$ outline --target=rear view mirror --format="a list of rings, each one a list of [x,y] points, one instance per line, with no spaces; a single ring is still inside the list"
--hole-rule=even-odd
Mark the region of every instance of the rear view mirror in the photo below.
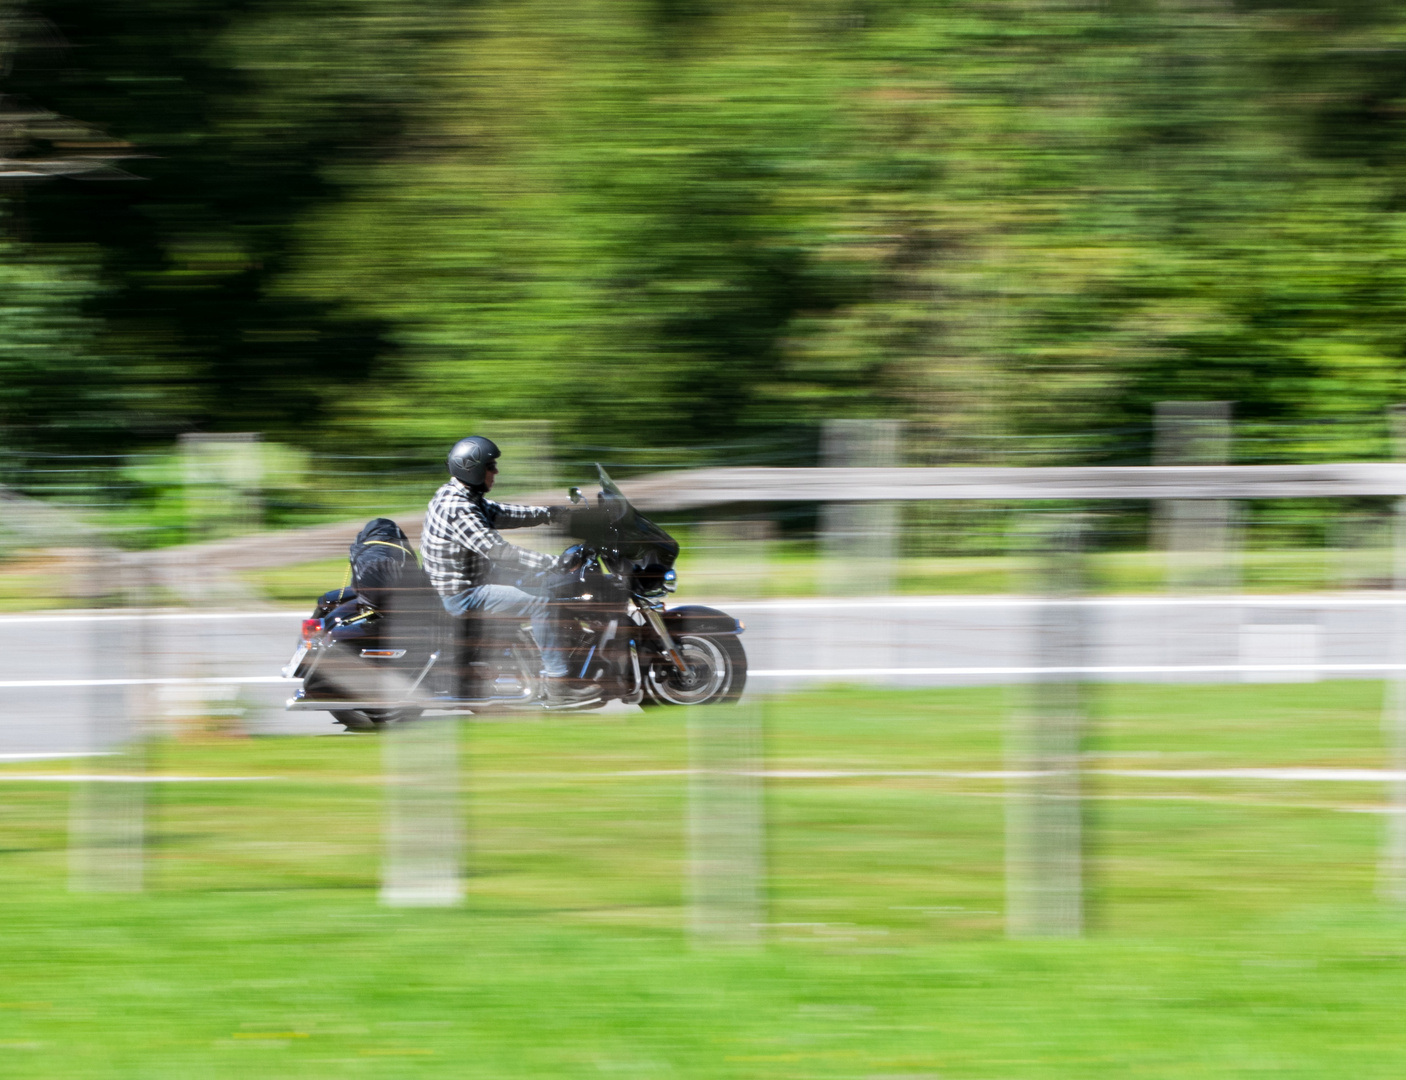
[[[585,505],[587,501],[580,488],[572,486],[569,490],[570,501],[574,504],[578,504]]]

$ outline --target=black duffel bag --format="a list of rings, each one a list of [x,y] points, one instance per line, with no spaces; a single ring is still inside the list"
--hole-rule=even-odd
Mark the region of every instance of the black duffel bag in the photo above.
[[[350,547],[351,586],[364,602],[381,611],[394,609],[408,613],[435,609],[433,589],[427,576],[419,564],[406,534],[393,520],[377,517],[364,526]]]

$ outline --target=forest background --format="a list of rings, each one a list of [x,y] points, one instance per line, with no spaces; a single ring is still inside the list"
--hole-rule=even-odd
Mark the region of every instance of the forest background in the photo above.
[[[902,418],[910,464],[1147,463],[1157,400],[1233,400],[1239,462],[1369,459],[1390,456],[1385,408],[1406,397],[1406,12],[1393,0],[1326,3],[1191,0],[870,0],[725,3],[720,0],[278,0],[0,0],[0,480],[23,489],[54,456],[156,453],[187,432],[249,431],[308,452],[437,459],[455,437],[519,420],[546,418],[565,456],[670,462],[814,463],[819,422],[832,417]]]

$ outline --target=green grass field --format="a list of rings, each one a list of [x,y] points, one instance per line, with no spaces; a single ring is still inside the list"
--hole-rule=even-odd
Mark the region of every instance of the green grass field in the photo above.
[[[1088,747],[1090,934],[1077,942],[1004,939],[1002,781],[911,773],[1001,769],[1003,725],[1015,692],[987,689],[905,692],[835,689],[776,700],[767,705],[767,767],[781,771],[909,772],[909,776],[781,777],[766,781],[769,877],[766,946],[755,953],[691,949],[683,928],[688,746],[682,714],[652,712],[464,724],[461,743],[471,873],[466,906],[446,911],[378,907],[381,740],[375,737],[237,739],[152,745],[147,765],[157,775],[265,777],[254,782],[150,784],[148,890],[139,896],[67,893],[65,827],[72,784],[8,778],[0,808],[0,1077],[795,1077],[799,1078],[1400,1077],[1406,1070],[1406,914],[1374,894],[1384,823],[1381,784],[1107,776],[1106,769],[1383,765],[1380,684],[1343,682],[1284,686],[1100,687]],[[4,766],[10,778],[111,768],[90,761]]]

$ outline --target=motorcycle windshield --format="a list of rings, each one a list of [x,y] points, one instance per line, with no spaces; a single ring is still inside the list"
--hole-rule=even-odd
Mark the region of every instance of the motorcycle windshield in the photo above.
[[[605,469],[600,464],[596,463],[599,481],[603,493],[628,505],[628,501],[618,487],[609,476]]]
[[[635,509],[602,467],[596,463],[601,490],[595,509],[571,515],[571,532],[574,537],[597,547],[614,549],[641,569],[647,566],[658,567],[660,572],[672,568],[679,552],[679,545],[668,533]]]

